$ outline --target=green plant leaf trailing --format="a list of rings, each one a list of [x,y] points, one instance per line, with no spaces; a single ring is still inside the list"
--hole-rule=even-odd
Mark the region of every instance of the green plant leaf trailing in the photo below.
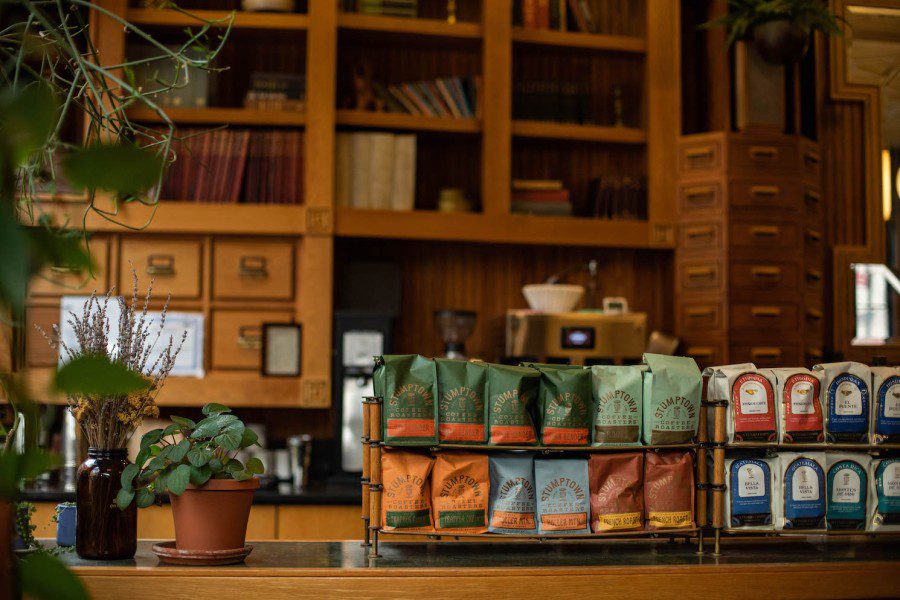
[[[122,489],[116,499],[117,507],[124,509],[134,502],[141,508],[154,504],[156,494],[172,493],[180,496],[189,485],[200,486],[212,479],[229,479],[244,481],[264,473],[264,466],[260,458],[250,458],[245,465],[234,456],[240,451],[258,444],[258,437],[224,405],[212,403],[203,407],[202,412],[206,417],[198,422],[182,417],[171,417],[172,423],[165,428],[148,431],[141,439],[139,453],[135,463],[126,467],[121,476]]]

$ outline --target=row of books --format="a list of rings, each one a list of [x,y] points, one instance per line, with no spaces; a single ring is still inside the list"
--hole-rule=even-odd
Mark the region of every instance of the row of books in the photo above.
[[[347,12],[356,12],[362,14],[403,17],[416,17],[418,14],[418,4],[417,0],[342,0],[341,7],[342,11]]]
[[[479,101],[480,77],[471,78],[449,77],[427,81],[389,85],[373,83],[374,92],[385,108],[390,112],[432,117],[473,118],[480,115]]]
[[[162,55],[159,49],[147,44],[139,44],[129,49],[128,59],[137,63],[131,66],[136,86],[156,104],[165,108],[204,108],[209,104],[210,86],[209,71],[193,67],[184,67],[167,58],[158,58]],[[170,45],[166,47],[173,53],[180,51],[180,46]],[[190,49],[184,52],[189,56],[200,57],[194,50]]]
[[[546,215],[568,216],[572,214],[572,206],[569,189],[565,189],[562,181],[555,180],[515,179],[512,184],[511,205],[511,212],[521,214]]]
[[[262,110],[272,110],[301,111],[305,110],[306,84],[305,75],[301,74],[254,72],[251,76],[250,88],[246,92],[244,99],[244,106],[249,109]]]
[[[514,9],[515,23],[526,29],[539,30],[577,31],[579,32],[598,33],[598,27],[588,0],[515,0]]]
[[[161,193],[163,199],[220,203],[301,204],[303,200],[304,133],[297,130],[262,130],[230,129],[209,130],[187,128],[178,130],[173,146],[177,159],[168,171]]]
[[[647,197],[647,177],[615,176],[605,176],[592,179],[589,184],[588,199],[589,216],[605,219],[621,219],[646,220],[648,216]]]
[[[397,210],[413,210],[415,201],[416,157],[416,136],[411,134],[394,134],[378,132],[340,132],[336,134],[335,179],[335,201],[337,206],[368,209]]]
[[[594,119],[591,103],[592,98],[589,85],[583,83],[548,80],[536,80],[534,81],[519,81],[514,84],[512,113],[514,119],[580,123],[592,123]]]

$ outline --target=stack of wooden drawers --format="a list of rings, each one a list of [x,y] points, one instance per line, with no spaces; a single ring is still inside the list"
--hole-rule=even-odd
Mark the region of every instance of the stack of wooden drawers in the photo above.
[[[704,366],[750,361],[762,367],[810,365],[822,359],[824,278],[824,215],[821,192],[821,162],[817,144],[803,137],[786,135],[718,132],[683,136],[678,147],[678,204],[679,226],[676,260],[676,328],[689,354]]]

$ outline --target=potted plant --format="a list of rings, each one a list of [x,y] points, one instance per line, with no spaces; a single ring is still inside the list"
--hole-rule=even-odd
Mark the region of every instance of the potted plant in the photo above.
[[[752,40],[763,59],[772,64],[786,64],[799,60],[806,52],[811,32],[818,30],[827,35],[842,33],[838,23],[839,19],[822,0],[726,0],[729,8],[727,15],[705,24],[704,27],[723,26],[728,29],[728,45],[740,40]]]
[[[265,471],[261,459],[251,458],[244,464],[235,457],[242,450],[258,444],[256,434],[221,404],[211,403],[203,407],[204,418],[198,422],[183,417],[171,416],[172,424],[164,429],[154,429],[143,435],[135,464],[127,466],[121,477],[122,488],[116,500],[120,509],[127,510],[133,502],[139,507],[146,507],[154,503],[157,494],[168,493],[173,511],[176,538],[175,545],[178,550],[201,551],[235,550],[244,548],[248,520],[254,492],[259,486],[258,476]]]

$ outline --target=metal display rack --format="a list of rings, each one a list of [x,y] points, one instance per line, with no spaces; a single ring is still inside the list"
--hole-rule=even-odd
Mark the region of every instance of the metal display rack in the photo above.
[[[900,450],[900,444],[820,443],[781,444],[768,442],[749,442],[727,443],[726,421],[729,402],[726,398],[701,401],[701,416],[700,435],[706,438],[706,429],[704,423],[708,408],[713,408],[714,419],[713,440],[701,442],[701,448],[698,452],[698,474],[704,471],[699,454],[703,452],[705,461],[706,448],[711,448],[713,453],[713,465],[712,482],[704,488],[711,490],[713,503],[711,528],[714,535],[714,556],[720,555],[720,542],[722,534],[747,537],[794,537],[798,536],[857,537],[898,536],[900,532],[891,531],[805,529],[758,530],[732,529],[724,522],[725,494],[727,490],[725,467],[725,459],[726,451],[766,450],[791,452],[816,451],[855,451],[873,454],[880,451]],[[698,525],[707,523],[704,518]]]
[[[382,439],[382,397],[364,397],[363,402],[363,465],[361,481],[363,498],[361,516],[364,527],[364,544],[369,550],[368,555],[371,560],[379,557],[379,539],[381,535],[424,537],[429,540],[438,541],[443,540],[478,539],[496,541],[532,541],[552,543],[568,542],[572,543],[616,539],[653,538],[667,538],[672,541],[681,538],[687,540],[698,539],[698,552],[703,553],[703,531],[700,524],[706,521],[706,499],[704,493],[695,493],[694,527],[686,528],[581,534],[527,534],[411,532],[382,530],[381,509],[383,487],[381,456],[385,445]],[[697,443],[656,446],[541,446],[511,446],[443,444],[418,448],[433,452],[467,450],[484,452],[529,451],[547,455],[562,453],[584,453],[671,450],[697,450],[695,461],[695,479],[698,492],[705,488],[706,474],[700,459],[706,460],[702,437]],[[701,414],[701,425],[705,426],[705,417]],[[411,447],[404,446],[396,448],[407,450]]]

